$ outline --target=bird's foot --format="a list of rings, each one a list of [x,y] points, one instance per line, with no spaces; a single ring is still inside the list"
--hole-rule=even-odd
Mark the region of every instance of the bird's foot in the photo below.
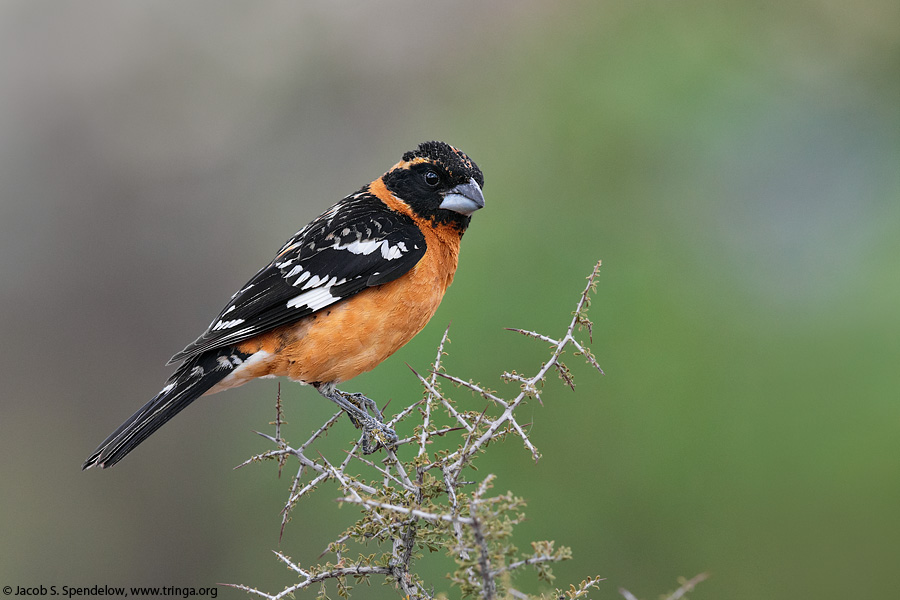
[[[347,393],[332,387],[330,389],[323,386],[318,388],[320,393],[334,402],[346,413],[355,427],[363,430],[361,445],[363,453],[367,455],[376,451],[379,447],[390,448],[399,440],[395,432],[384,424],[383,417],[375,401],[360,393]]]
[[[344,398],[363,411],[374,416],[379,422],[383,422],[383,416],[376,402],[361,393],[353,393],[343,392],[339,390],[335,390],[337,393],[342,394]],[[354,424],[357,428],[361,427],[360,423],[354,422]],[[353,420],[352,415],[350,420]]]

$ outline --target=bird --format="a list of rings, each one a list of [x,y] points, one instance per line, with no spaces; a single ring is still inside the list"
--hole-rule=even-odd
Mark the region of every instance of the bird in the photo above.
[[[274,259],[247,281],[197,339],[173,356],[167,364],[181,363],[159,392],[107,437],[85,461],[81,469],[112,467],[169,420],[200,397],[240,386],[256,378],[282,377],[311,386],[346,412],[354,426],[363,430],[361,448],[366,455],[393,445],[399,438],[385,423],[376,403],[363,394],[340,391],[336,386],[376,367],[420,332],[434,315],[457,270],[460,242],[474,212],[484,207],[484,177],[478,166],[464,153],[444,142],[428,141],[403,154],[401,160],[381,176],[333,205],[290,238],[278,251]]]

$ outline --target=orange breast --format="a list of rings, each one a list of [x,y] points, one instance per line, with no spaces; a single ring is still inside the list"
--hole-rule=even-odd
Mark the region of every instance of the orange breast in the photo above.
[[[252,354],[262,350],[269,355],[235,374],[226,387],[233,387],[260,376],[287,376],[295,381],[340,383],[372,369],[412,339],[433,316],[454,276],[458,260],[459,234],[454,231],[440,231],[427,226],[422,229],[426,233],[427,253],[408,273],[389,283],[368,289],[289,325],[283,326],[238,345],[240,351]]]

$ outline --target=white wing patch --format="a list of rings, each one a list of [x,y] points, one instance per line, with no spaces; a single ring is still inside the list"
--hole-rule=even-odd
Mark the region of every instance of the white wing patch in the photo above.
[[[245,321],[244,319],[222,320],[220,319],[212,328],[212,330],[230,329],[231,328],[241,324]]]
[[[308,308],[313,311],[316,311],[335,302],[341,298],[335,296],[330,293],[330,286],[310,290],[300,294],[287,302],[287,308]]]
[[[344,245],[335,242],[334,249],[339,250],[347,250],[353,254],[362,255],[368,255],[380,250],[381,256],[386,260],[392,260],[401,257],[403,253],[407,251],[407,247],[403,242],[399,242],[395,245],[390,245],[389,241],[385,239],[383,240],[356,240]]]
[[[312,274],[308,271],[306,271],[301,274],[293,284],[293,286],[296,286],[302,283],[311,277]]]
[[[320,286],[326,279],[317,275],[313,275],[301,289],[306,290],[311,288]]]
[[[368,255],[377,250],[384,241],[385,240],[374,241],[376,240],[369,240],[363,241],[359,240],[355,240],[350,243],[345,245],[335,244],[334,248],[338,250],[346,250],[354,254],[361,255]]]

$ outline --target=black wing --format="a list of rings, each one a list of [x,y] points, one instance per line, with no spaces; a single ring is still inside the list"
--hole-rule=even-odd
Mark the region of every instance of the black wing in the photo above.
[[[199,338],[169,360],[169,364],[213,349],[235,344],[271,329],[297,320],[369,287],[389,282],[409,271],[425,255],[426,245],[424,235],[409,217],[390,209],[375,196],[364,190],[342,200],[298,232],[283,246],[274,260],[260,271],[239,291]]]

